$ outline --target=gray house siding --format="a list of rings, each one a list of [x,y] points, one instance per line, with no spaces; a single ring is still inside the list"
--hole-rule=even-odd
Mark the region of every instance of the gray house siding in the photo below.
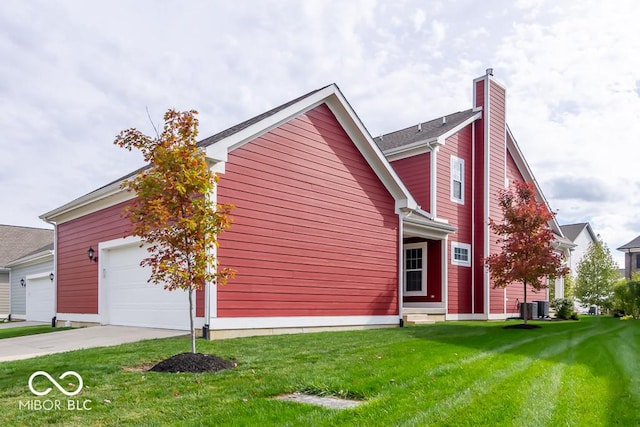
[[[26,288],[21,286],[20,281],[28,276],[42,274],[50,274],[53,270],[53,261],[51,256],[51,259],[35,264],[14,267],[11,271],[11,315],[22,319],[26,314]]]

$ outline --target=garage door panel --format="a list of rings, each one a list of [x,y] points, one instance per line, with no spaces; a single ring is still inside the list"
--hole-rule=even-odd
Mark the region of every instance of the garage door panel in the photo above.
[[[54,310],[55,289],[53,283],[48,276],[37,278],[28,278],[26,285],[26,316],[27,320],[32,321],[50,322],[55,315]]]
[[[140,261],[149,254],[144,248],[139,248],[136,244],[108,250],[102,282],[106,299],[106,323],[117,325],[123,325],[188,330],[189,326],[188,296],[187,292],[180,290],[171,291],[165,290],[163,284],[154,284],[146,282],[150,276],[150,269],[146,267],[140,267]]]

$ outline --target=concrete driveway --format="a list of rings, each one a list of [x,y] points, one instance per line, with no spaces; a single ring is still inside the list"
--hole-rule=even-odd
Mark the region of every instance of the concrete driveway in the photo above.
[[[118,326],[104,325],[106,326],[97,326],[12,338],[0,340],[0,362],[32,358],[38,356],[96,347],[111,346],[126,343],[159,338],[165,338],[186,335],[187,331]]]

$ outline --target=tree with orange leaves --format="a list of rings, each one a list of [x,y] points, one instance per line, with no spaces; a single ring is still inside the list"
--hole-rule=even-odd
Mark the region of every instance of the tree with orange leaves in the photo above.
[[[196,110],[181,112],[170,110],[165,113],[163,131],[154,138],[150,137],[135,129],[123,130],[113,143],[128,150],[139,149],[149,166],[132,178],[122,182],[122,188],[135,192],[137,196],[124,210],[132,225],[131,235],[139,236],[150,255],[141,262],[141,266],[148,266],[151,270],[149,283],[162,284],[169,292],[180,288],[188,293],[191,336],[191,352],[195,354],[194,302],[193,295],[195,291],[203,289],[206,283],[226,284],[234,271],[219,268],[216,256],[219,234],[230,227],[231,221],[229,213],[233,206],[226,204],[216,204],[211,198],[219,178],[209,167],[204,151],[197,147],[198,122]]]
[[[516,182],[508,189],[499,192],[499,204],[503,213],[503,221],[499,223],[491,219],[489,225],[492,231],[500,236],[498,242],[501,247],[501,252],[492,254],[485,260],[494,282],[494,287],[500,287],[504,288],[510,284],[520,282],[524,287],[524,323],[527,324],[527,284],[537,290],[546,288],[545,277],[561,277],[568,273],[568,268],[563,267],[563,258],[553,247],[554,236],[548,224],[553,218],[553,213],[549,212],[545,203],[539,202],[535,199],[535,194],[533,184]]]

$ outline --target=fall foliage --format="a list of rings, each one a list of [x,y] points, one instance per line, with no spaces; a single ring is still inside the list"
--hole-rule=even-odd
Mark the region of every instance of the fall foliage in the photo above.
[[[545,277],[559,277],[565,275],[569,270],[563,266],[562,256],[554,250],[552,243],[555,238],[547,223],[553,219],[553,215],[547,208],[545,204],[536,200],[533,184],[516,182],[508,189],[499,192],[499,202],[503,215],[503,219],[500,223],[490,219],[490,229],[500,237],[498,241],[501,248],[501,252],[492,254],[485,260],[494,282],[494,287],[505,287],[512,283],[522,283],[524,287],[524,302],[526,307],[526,296],[527,284],[538,290],[546,287]],[[528,317],[525,315],[525,325]]]
[[[139,149],[149,166],[133,177],[123,182],[122,187],[137,194],[124,213],[132,223],[131,235],[138,236],[148,247],[149,256],[142,261],[141,265],[151,268],[150,282],[163,285],[169,291],[183,289],[189,293],[192,352],[195,352],[195,337],[193,321],[193,291],[203,289],[206,283],[226,284],[233,275],[231,270],[218,268],[215,252],[218,245],[217,235],[230,227],[231,221],[229,214],[232,205],[216,204],[211,197],[219,177],[210,170],[204,152],[197,147],[198,122],[195,111],[179,112],[170,109],[164,116],[164,128],[156,138],[149,137],[136,129],[129,129],[121,132],[113,143],[128,150]]]

